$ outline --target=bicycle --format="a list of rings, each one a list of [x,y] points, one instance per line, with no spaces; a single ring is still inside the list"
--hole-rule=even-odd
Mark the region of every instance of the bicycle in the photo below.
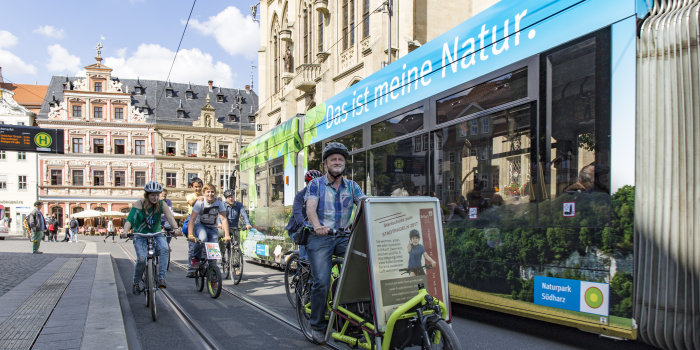
[[[293,307],[296,307],[296,287],[301,273],[304,269],[308,269],[308,260],[300,259],[297,250],[292,250],[290,254],[288,255],[284,270],[284,277],[285,289],[288,300]],[[303,264],[305,266],[299,266]]]
[[[157,248],[156,246],[155,237],[163,234],[162,230],[161,232],[151,233],[135,233],[127,234],[127,241],[135,236],[142,237],[147,239],[147,263],[142,279],[145,288],[140,288],[140,290],[145,292],[146,302],[146,307],[150,307],[151,314],[153,321],[157,321],[156,294],[158,287],[158,257],[155,253]]]
[[[195,270],[195,277],[194,277],[196,289],[200,292],[204,289],[206,278],[206,284],[210,297],[214,298],[218,298],[222,289],[222,275],[217,263],[217,259],[209,259],[208,254],[204,252],[200,255],[199,265]],[[197,239],[195,243],[204,249],[207,249],[205,242]]]
[[[234,285],[239,284],[242,278],[243,272],[244,260],[242,251],[240,248],[239,236],[240,229],[235,227],[233,236],[236,240],[225,242],[224,249],[222,253],[222,265],[225,278],[233,281]]]
[[[368,300],[349,304],[339,305],[334,309],[334,299],[338,279],[341,274],[344,258],[334,258],[329,291],[326,306],[326,319],[330,321],[331,312],[335,314],[333,324],[329,324],[331,338],[355,348],[371,350],[378,346],[383,350],[416,347],[423,349],[462,349],[455,333],[445,320],[447,316],[447,309],[441,301],[431,296],[427,291],[423,283],[419,283],[417,287],[417,294],[394,310],[388,319],[384,332],[379,332],[374,322],[373,310]],[[296,288],[297,303],[296,308],[298,321],[303,334],[309,341],[313,342],[310,324],[310,293],[312,281],[311,271],[301,273]],[[375,344],[378,337],[382,337],[380,343]],[[409,273],[408,269],[404,269],[405,273]]]

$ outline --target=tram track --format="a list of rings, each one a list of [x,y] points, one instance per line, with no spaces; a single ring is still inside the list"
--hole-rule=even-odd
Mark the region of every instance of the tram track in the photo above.
[[[198,326],[194,320],[189,314],[164,288],[159,291],[165,296],[164,300],[188,329],[199,338],[205,348],[215,350],[226,348],[216,342],[212,336]],[[231,296],[260,311],[283,324],[301,333],[301,329],[295,320],[291,320],[283,315],[272,310],[263,304],[246,295],[231,289],[222,284],[222,291]],[[119,245],[121,249],[134,264],[136,259],[121,243]],[[187,265],[171,260],[169,264],[185,271],[187,270]],[[336,350],[342,350],[343,348],[327,343],[323,347]]]

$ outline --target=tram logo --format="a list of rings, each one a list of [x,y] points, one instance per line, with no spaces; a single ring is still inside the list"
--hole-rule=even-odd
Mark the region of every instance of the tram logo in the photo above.
[[[34,138],[34,142],[37,147],[43,148],[47,148],[51,146],[52,142],[52,138],[48,133],[44,132],[40,132],[36,134]]]

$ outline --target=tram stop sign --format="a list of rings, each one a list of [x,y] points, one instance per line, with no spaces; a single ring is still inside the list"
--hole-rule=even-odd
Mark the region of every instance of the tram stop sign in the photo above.
[[[27,152],[48,153],[55,153],[64,154],[64,130],[60,129],[51,129],[35,127],[10,125],[2,124],[0,127],[0,150],[23,151]]]

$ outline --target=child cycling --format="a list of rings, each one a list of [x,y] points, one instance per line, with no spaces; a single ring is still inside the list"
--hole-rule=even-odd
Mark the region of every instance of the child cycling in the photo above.
[[[140,199],[133,203],[130,211],[123,228],[125,233],[128,233],[132,227],[134,231],[140,233],[152,233],[161,231],[161,215],[164,214],[171,226],[178,232],[177,224],[169,207],[163,203],[163,201],[158,199],[163,188],[158,182],[151,181],[146,184],[144,188],[144,198]],[[147,255],[147,239],[142,237],[134,237],[133,241],[134,247],[137,257],[137,261],[134,269],[132,293],[136,294],[140,294],[139,282],[144,271]],[[157,247],[157,251],[160,261],[168,261],[169,253],[167,241],[163,235],[159,235],[155,237]],[[158,274],[159,280],[158,284],[160,288],[166,288],[166,280],[167,264],[159,264],[159,269]]]
[[[424,270],[421,262],[421,258],[425,258],[426,262],[430,261],[430,265],[435,265],[435,261],[427,254],[425,248],[420,242],[420,233],[415,228],[409,232],[410,241],[408,245],[409,261],[407,269],[410,276],[425,275],[425,271]]]
[[[190,222],[188,226],[188,240],[195,241],[196,236],[201,242],[218,243],[217,218],[220,220],[225,235],[224,240],[230,241],[229,225],[226,216],[226,205],[217,196],[217,192],[216,187],[212,184],[207,184],[203,186],[204,200],[199,200],[194,204],[190,218]],[[197,245],[193,254],[194,260],[192,265],[197,266],[198,262],[196,261],[202,254],[200,245]]]

